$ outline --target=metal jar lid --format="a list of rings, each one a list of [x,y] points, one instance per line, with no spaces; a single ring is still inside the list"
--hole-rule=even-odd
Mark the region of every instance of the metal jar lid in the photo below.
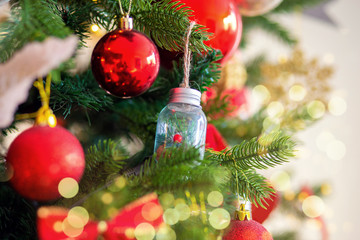
[[[197,106],[201,107],[200,106],[201,92],[197,90],[189,88],[174,88],[170,90],[169,104],[170,103],[185,103]]]

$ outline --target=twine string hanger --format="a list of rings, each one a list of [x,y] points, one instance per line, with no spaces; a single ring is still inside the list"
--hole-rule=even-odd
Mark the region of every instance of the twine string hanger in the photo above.
[[[181,86],[179,87],[190,88],[189,83],[190,72],[191,64],[191,60],[192,56],[191,55],[191,51],[189,48],[190,41],[189,41],[192,29],[196,23],[195,21],[191,21],[186,33],[185,39],[184,56],[184,77],[183,82],[179,85]]]
[[[130,12],[131,10],[132,4],[132,0],[129,1],[129,7],[127,13],[125,13],[122,7],[122,5],[121,0],[117,1],[119,2],[120,11],[123,16],[129,17]]]

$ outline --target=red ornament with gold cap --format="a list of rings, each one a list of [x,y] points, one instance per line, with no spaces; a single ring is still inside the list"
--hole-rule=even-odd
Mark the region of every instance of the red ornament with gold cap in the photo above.
[[[110,94],[122,98],[129,98],[137,96],[148,90],[154,82],[157,76],[159,70],[160,64],[159,54],[157,48],[154,44],[147,36],[140,32],[133,29],[133,22],[129,15],[131,4],[128,13],[124,13],[121,7],[121,2],[119,2],[121,11],[124,15],[121,19],[119,28],[104,35],[96,45],[93,51],[91,61],[91,66],[94,77],[102,88]]]
[[[53,200],[60,197],[60,193],[58,187],[60,182],[66,178],[71,178],[79,182],[85,167],[85,161],[83,149],[80,143],[75,136],[65,129],[56,125],[56,118],[49,107],[50,91],[50,78],[47,79],[47,92],[44,88],[41,77],[34,85],[38,88],[41,96],[43,106],[35,113],[31,114],[24,114],[24,118],[28,118],[32,116],[36,116],[36,125],[24,131],[14,139],[10,146],[6,157],[7,169],[13,174],[10,180],[11,184],[16,191],[23,196],[30,199],[41,201]]]
[[[222,240],[273,240],[271,234],[259,223],[251,219],[250,212],[245,209],[245,204],[240,204],[240,209],[236,212],[235,216],[235,220],[232,220],[230,226],[227,231]]]

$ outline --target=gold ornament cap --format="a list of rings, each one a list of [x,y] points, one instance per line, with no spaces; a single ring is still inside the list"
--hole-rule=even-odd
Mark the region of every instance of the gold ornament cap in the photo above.
[[[120,20],[120,24],[119,28],[122,30],[127,30],[129,31],[133,29],[133,19],[127,15],[125,16],[123,16]]]
[[[240,204],[240,209],[235,212],[235,219],[238,220],[242,221],[247,220],[251,220],[251,218],[250,211],[246,210],[245,208],[245,204]]]

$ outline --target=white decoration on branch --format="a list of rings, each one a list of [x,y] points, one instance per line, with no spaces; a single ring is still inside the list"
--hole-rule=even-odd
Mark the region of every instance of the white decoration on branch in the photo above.
[[[0,128],[4,128],[10,125],[12,121],[18,105],[22,103],[27,99],[29,90],[36,78],[41,77],[49,73],[53,69],[59,66],[60,63],[70,58],[76,49],[78,40],[76,36],[70,36],[65,39],[61,39],[50,37],[42,42],[33,42],[28,44],[23,48],[14,54],[13,57],[3,64],[0,64]]]

